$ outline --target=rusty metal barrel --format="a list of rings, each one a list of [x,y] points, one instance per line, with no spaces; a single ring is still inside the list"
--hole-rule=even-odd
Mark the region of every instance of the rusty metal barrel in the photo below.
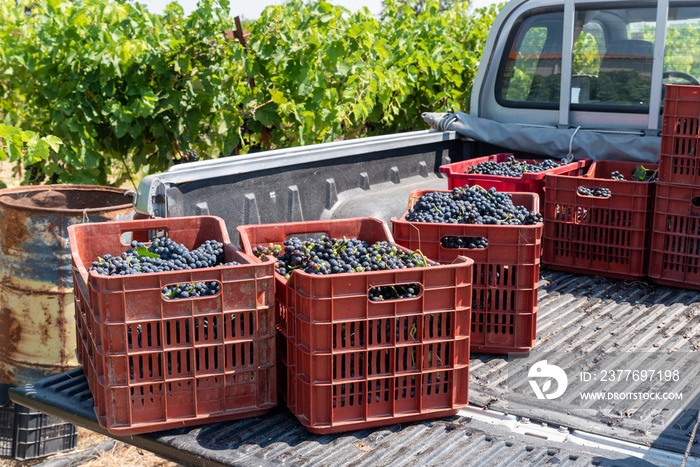
[[[127,195],[125,190],[109,187],[82,185],[50,185],[44,186],[10,188],[0,190],[0,382],[16,386],[24,385],[78,366],[78,362],[75,354],[76,338],[72,269],[67,227],[76,223],[130,220],[133,216],[132,198]]]

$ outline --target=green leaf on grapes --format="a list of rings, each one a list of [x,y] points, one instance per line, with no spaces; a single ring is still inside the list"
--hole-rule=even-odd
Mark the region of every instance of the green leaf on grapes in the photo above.
[[[633,174],[633,178],[637,180],[642,181],[646,178],[648,170],[646,169],[641,165],[637,165],[635,170]]]
[[[157,254],[150,251],[145,247],[141,246],[137,248],[136,247],[135,252],[138,256],[154,258],[158,258],[161,257]]]

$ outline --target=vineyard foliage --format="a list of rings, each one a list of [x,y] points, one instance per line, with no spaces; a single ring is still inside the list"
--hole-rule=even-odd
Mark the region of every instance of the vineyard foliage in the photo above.
[[[267,7],[260,18],[244,25],[250,33],[246,45],[224,37],[223,31],[236,29],[228,0],[200,0],[197,9],[185,19],[181,6],[172,2],[163,14],[150,14],[143,5],[122,0],[0,0],[0,124],[49,139],[53,144],[39,156],[10,159],[29,169],[23,182],[110,184],[136,183],[141,175],[164,171],[194,149],[202,159],[255,151],[426,128],[420,113],[468,108],[471,87],[486,37],[498,7],[470,12],[466,2],[456,2],[453,8],[441,13],[439,1],[427,0],[418,13],[396,0],[385,0],[384,14],[376,18],[365,8],[355,14],[321,0],[292,0],[285,4]]]

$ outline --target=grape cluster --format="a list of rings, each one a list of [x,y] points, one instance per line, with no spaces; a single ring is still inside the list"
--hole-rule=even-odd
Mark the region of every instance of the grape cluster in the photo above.
[[[631,180],[636,181],[649,182],[658,181],[658,170],[645,169],[640,165],[638,165],[636,170],[633,175]],[[618,171],[613,171],[610,176],[612,180],[617,180],[624,181],[626,180],[623,174]]]
[[[405,284],[401,285],[379,286],[371,288],[367,295],[371,301],[378,301],[400,299],[417,297],[420,291],[420,288],[418,284]]]
[[[133,240],[130,248],[119,256],[114,256],[107,254],[93,262],[89,270],[95,270],[98,274],[111,276],[158,272],[236,265],[237,262],[224,263],[224,257],[223,244],[215,240],[208,240],[194,250],[190,251],[183,244],[179,244],[167,237],[154,239],[149,247],[142,243]]]
[[[192,298],[215,295],[220,291],[220,286],[219,282],[213,281],[208,282],[186,283],[179,284],[175,284],[163,287],[162,294],[165,299],[177,299]]]
[[[501,162],[491,161],[482,162],[469,167],[465,171],[466,174],[476,174],[493,175],[509,177],[520,177],[525,173],[536,173],[555,168],[562,164],[550,159],[540,162],[531,164],[526,161],[518,161],[511,155],[506,160]]]
[[[583,196],[600,197],[611,197],[611,191],[606,188],[598,188],[584,187],[582,186],[578,188],[578,193]]]
[[[304,241],[295,236],[285,240],[283,245],[259,245],[253,249],[254,254],[261,258],[271,254],[277,259],[276,272],[288,279],[292,271],[298,269],[310,274],[332,274],[421,267],[439,264],[435,263],[428,263],[427,259],[419,252],[411,252],[399,248],[392,242],[381,241],[370,244],[365,241],[352,238],[332,239],[324,234],[318,238],[310,238]]]
[[[624,175],[622,174],[618,171],[612,171],[610,177],[611,179],[616,180],[624,181],[625,179]]]
[[[173,157],[172,162],[176,165],[184,163],[195,162],[199,160],[197,150],[188,150],[182,155],[178,157]]]
[[[488,247],[488,239],[484,237],[472,237],[450,236],[446,236],[441,239],[442,246],[446,248],[457,249],[484,249]]]
[[[514,206],[511,195],[503,192],[497,192],[494,187],[486,190],[478,186],[471,187],[458,187],[449,192],[429,192],[420,197],[406,215],[406,220],[413,222],[466,224],[517,225],[531,225],[542,222],[542,214],[533,211],[529,211],[523,206]]]

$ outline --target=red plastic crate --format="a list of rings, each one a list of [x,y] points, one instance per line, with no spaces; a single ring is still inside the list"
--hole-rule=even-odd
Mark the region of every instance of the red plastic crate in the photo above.
[[[546,176],[546,189],[548,193],[544,211],[544,246],[543,263],[551,268],[575,273],[590,274],[622,279],[641,278],[647,274],[651,223],[656,182],[632,181],[632,175],[637,167],[637,162],[597,161],[592,164],[587,174],[582,177],[551,175]],[[584,196],[577,192],[579,187],[608,188],[612,194],[609,198]],[[610,173],[618,170],[627,180],[611,180]],[[643,164],[646,169],[658,169],[658,164]]]
[[[295,376],[294,368],[288,368],[288,390],[287,403],[290,409],[310,432],[318,434],[332,433],[455,415],[459,411],[454,407],[463,407],[467,405],[467,395],[468,367],[437,371],[425,371],[386,377],[369,378],[331,384],[312,384],[304,378]]]
[[[118,435],[143,433],[172,428],[260,415],[276,405],[276,371],[274,308],[274,262],[261,262],[231,245],[223,220],[212,216],[192,217],[75,225],[68,228],[73,263],[78,357],[86,374],[94,399],[96,415],[101,426]],[[87,269],[98,256],[120,254],[131,246],[121,238],[146,238],[155,233],[166,235],[191,250],[208,240],[224,242],[225,262],[238,261],[239,265],[121,276],[103,276]],[[219,281],[221,291],[214,296],[169,300],[162,297],[161,289],[167,284]]]
[[[697,152],[700,135],[700,87],[692,85],[675,85],[667,84],[665,88],[665,94],[659,170],[659,182],[692,185],[696,186],[700,184],[700,157]]]
[[[449,263],[461,255],[471,258],[474,262],[472,291],[471,352],[495,353],[524,352],[535,346],[537,299],[541,250],[542,224],[524,226],[512,225],[482,225],[408,222],[404,214],[400,219],[392,218],[393,234],[397,243],[412,250],[419,250],[430,259],[443,263]],[[447,248],[442,245],[441,239],[446,236],[469,237],[482,237],[488,239],[488,247],[483,249],[457,249]],[[512,193],[512,199],[515,205],[521,205],[532,211],[538,211],[538,195],[534,193]],[[413,190],[410,195],[409,209],[423,195],[434,190]]]
[[[591,161],[587,159],[576,161],[551,169],[535,173],[525,173],[520,177],[508,177],[495,175],[475,174],[466,174],[465,170],[480,163],[493,161],[498,163],[506,161],[508,157],[513,156],[513,153],[502,153],[477,158],[441,166],[439,170],[448,176],[448,189],[452,189],[458,187],[478,185],[486,189],[494,187],[497,191],[508,192],[526,192],[537,193],[542,201],[545,197],[544,186],[544,178],[548,174],[582,175]],[[540,163],[545,159],[515,159],[520,162]]]
[[[323,434],[453,415],[468,403],[469,336],[472,260],[462,257],[449,265],[382,271],[371,271],[325,275],[311,275],[299,270],[293,271],[288,280],[276,273],[279,335],[278,345],[286,344],[286,353],[279,352],[278,365],[286,367],[285,386],[280,388],[289,408],[310,432]],[[248,253],[257,245],[280,244],[291,236],[304,237],[325,234],[332,238],[357,238],[369,242],[393,241],[386,222],[371,218],[238,226],[241,245]],[[418,284],[421,290],[419,297],[375,302],[368,299],[368,291],[373,287],[395,284]]]
[[[658,183],[656,189],[656,198],[651,239],[650,265],[648,275],[654,282],[664,285],[700,290],[700,187],[694,187],[681,185]]]

